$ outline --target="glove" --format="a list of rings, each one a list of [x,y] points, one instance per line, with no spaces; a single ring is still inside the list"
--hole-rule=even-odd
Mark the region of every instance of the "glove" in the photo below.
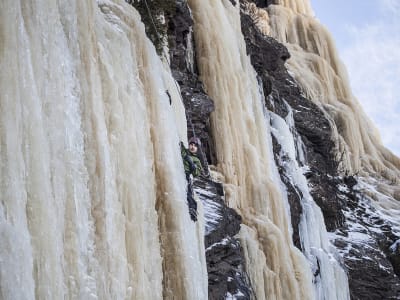
[[[191,173],[194,173],[196,170],[196,166],[192,160],[190,158],[189,162],[190,170]]]

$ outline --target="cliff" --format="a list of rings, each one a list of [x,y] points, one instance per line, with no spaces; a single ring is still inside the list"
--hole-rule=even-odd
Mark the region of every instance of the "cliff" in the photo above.
[[[381,145],[377,131],[364,113],[350,90],[345,70],[338,58],[331,36],[314,18],[309,0],[244,1],[224,0],[131,1],[113,0],[59,2],[42,0],[20,1],[5,0],[0,7],[0,88],[1,92],[0,121],[0,299],[384,299],[400,299],[400,247],[399,200],[400,160]],[[186,181],[178,143],[192,136],[200,137],[204,174],[193,180],[199,215],[197,223],[190,220],[186,199]]]

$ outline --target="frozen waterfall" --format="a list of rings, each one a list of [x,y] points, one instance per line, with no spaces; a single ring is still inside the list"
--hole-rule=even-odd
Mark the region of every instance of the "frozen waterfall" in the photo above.
[[[172,76],[168,61],[160,59],[146,34],[138,12],[123,0],[2,0],[0,7],[0,298],[5,300],[24,299],[209,299],[204,236],[212,230],[204,225],[204,218],[213,225],[223,216],[214,213],[224,203],[199,203],[199,222],[191,222],[186,201],[186,181],[178,142],[187,140],[187,122],[179,88]],[[286,65],[304,94],[319,107],[332,127],[336,153],[342,154],[339,173],[363,175],[357,187],[365,193],[376,209],[394,223],[398,233],[399,188],[394,184],[400,177],[400,160],[379,144],[379,135],[351,93],[344,68],[338,59],[331,35],[315,20],[309,0],[278,0],[262,9],[253,3],[228,0],[187,0],[193,19],[183,43],[184,68],[193,75],[198,70],[201,82],[195,82],[213,99],[215,108],[210,117],[210,132],[216,164],[212,166],[213,179],[223,186],[225,203],[243,217],[238,236],[243,254],[243,273],[247,273],[256,299],[350,299],[348,279],[335,249],[329,240],[321,209],[315,203],[306,179],[307,163],[303,142],[294,125],[293,111],[286,101],[286,118],[266,110],[266,101],[274,102],[273,93],[266,95],[249,57],[241,27],[241,13],[248,13],[262,33],[272,36],[287,47],[291,56]],[[279,172],[284,173],[299,196],[301,208],[299,231],[301,251],[294,245],[288,191]],[[278,144],[280,148],[276,162],[272,148]],[[237,297],[227,292],[228,299]]]
[[[1,77],[0,130],[0,190],[2,195],[0,205],[0,299],[173,299],[207,299],[207,278],[204,253],[203,230],[200,224],[191,221],[187,212],[184,174],[179,149],[179,140],[186,140],[184,111],[168,68],[164,67],[146,36],[138,12],[122,1],[24,1],[4,0],[0,6],[1,49],[0,54]],[[172,106],[166,93],[167,89],[172,96]]]

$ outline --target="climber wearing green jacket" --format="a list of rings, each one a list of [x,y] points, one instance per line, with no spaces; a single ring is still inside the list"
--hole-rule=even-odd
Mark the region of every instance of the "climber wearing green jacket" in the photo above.
[[[180,143],[181,149],[181,153],[183,160],[185,173],[187,181],[187,198],[189,209],[190,216],[193,221],[197,221],[197,203],[194,198],[193,192],[193,188],[191,176],[195,177],[199,176],[202,172],[202,165],[200,160],[197,156],[198,147],[200,146],[200,139],[193,137],[189,141],[189,149],[185,148],[182,142]]]
[[[198,138],[192,137],[189,141],[189,149],[185,149],[185,148],[182,142],[181,145],[181,154],[183,159],[185,172],[187,179],[192,174],[194,178],[200,175],[202,171],[202,166],[200,160],[197,156],[198,147],[200,146],[200,142]]]

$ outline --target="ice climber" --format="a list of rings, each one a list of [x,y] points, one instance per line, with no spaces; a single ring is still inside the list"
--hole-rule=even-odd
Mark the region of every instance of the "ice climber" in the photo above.
[[[184,146],[182,142],[180,143],[181,149],[181,155],[182,155],[187,182],[187,199],[189,208],[189,212],[190,216],[193,221],[197,221],[197,203],[194,197],[192,178],[199,176],[202,172],[203,168],[200,160],[197,155],[198,151],[198,148],[201,144],[199,139],[193,136],[189,141],[189,147],[187,150]]]

